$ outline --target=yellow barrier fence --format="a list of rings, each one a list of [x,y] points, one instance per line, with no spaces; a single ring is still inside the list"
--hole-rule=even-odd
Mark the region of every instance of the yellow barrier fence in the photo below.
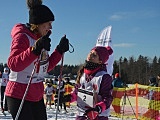
[[[113,99],[114,97],[112,104],[110,108],[111,112],[111,116],[115,116],[117,117],[126,119],[127,118],[131,118],[139,120],[160,120],[160,87],[152,87],[144,85],[136,84],[132,85],[129,85],[129,87],[123,88],[118,88],[114,87],[113,90]],[[73,90],[73,86],[69,85],[65,85],[66,94],[68,94]],[[54,103],[54,93],[53,96],[52,103]],[[67,103],[68,108],[70,104],[71,103]],[[55,88],[57,87],[55,86],[54,86]]]
[[[116,88],[116,86],[113,90],[113,96],[114,98],[111,107],[111,115],[114,116],[121,118],[131,118],[139,120],[160,120],[160,112],[159,114],[160,106],[160,87],[153,87],[137,84],[133,85],[128,86],[130,87],[124,88]]]

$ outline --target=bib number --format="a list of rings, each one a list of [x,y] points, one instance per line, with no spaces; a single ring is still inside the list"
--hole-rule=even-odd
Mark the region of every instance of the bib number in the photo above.
[[[90,92],[85,90],[79,89],[78,91],[78,95],[77,102],[79,107],[83,109],[87,108],[88,107],[93,107],[93,92]]]

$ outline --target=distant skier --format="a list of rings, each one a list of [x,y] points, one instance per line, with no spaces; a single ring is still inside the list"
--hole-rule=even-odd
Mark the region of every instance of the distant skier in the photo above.
[[[64,95],[72,94],[70,93],[73,91],[74,85],[71,81],[70,83],[70,79],[71,78],[67,77],[65,79],[65,91]],[[70,108],[70,102],[67,102],[65,103],[68,108]]]
[[[9,78],[9,70],[7,66],[6,68],[5,66],[4,71],[2,74],[1,88],[1,106],[2,114],[3,112],[8,110],[7,102],[5,98],[4,91],[5,93],[6,86],[8,82]]]
[[[58,78],[57,87],[56,93],[55,96],[55,101],[56,105],[58,105],[57,108],[58,106],[58,111],[60,111],[59,107],[61,107],[62,110],[62,104],[66,113],[67,112],[66,107],[66,105],[64,101],[63,101],[65,90],[65,84],[64,80],[60,80],[60,78]],[[59,100],[59,105],[56,103],[58,103],[58,98]],[[59,91],[60,93],[58,97],[58,95]]]
[[[44,92],[46,96],[46,109],[48,104],[49,104],[49,109],[53,108],[51,106],[52,96],[54,92],[54,89],[51,82],[47,82],[47,86],[45,87]]]

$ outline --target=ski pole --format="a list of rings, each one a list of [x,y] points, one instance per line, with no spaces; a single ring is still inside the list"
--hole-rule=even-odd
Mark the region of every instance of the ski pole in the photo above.
[[[64,57],[64,53],[63,53],[61,61],[60,72],[59,78],[60,78],[58,86],[59,90],[58,91],[58,98],[56,112],[56,116],[55,120],[57,120],[57,117],[59,105],[60,99],[59,101],[60,97],[60,84],[62,80],[62,76],[63,66]],[[69,50],[70,53],[73,53],[74,52],[74,48],[70,43],[68,44],[72,47],[72,51]],[[65,34],[65,36],[66,36],[66,35]]]
[[[2,104],[3,108],[2,106],[4,116],[6,116],[5,109],[7,107],[6,98],[4,94],[3,105]]]
[[[54,120],[57,120],[57,117],[59,105],[60,100],[59,102],[60,96],[60,85],[62,78],[63,65],[64,57],[64,53],[63,53],[61,61],[61,67],[60,65],[61,69],[60,67],[60,73],[59,77],[60,81],[59,79],[58,90],[59,88],[58,93],[58,98],[56,112],[56,119]]]
[[[19,116],[23,106],[24,101],[29,89],[29,87],[32,81],[33,76],[35,72],[36,66],[39,61],[39,60],[38,58],[36,63],[37,64],[35,64],[33,69],[28,83],[24,94],[20,105],[18,111],[16,115],[15,120],[18,120]]]

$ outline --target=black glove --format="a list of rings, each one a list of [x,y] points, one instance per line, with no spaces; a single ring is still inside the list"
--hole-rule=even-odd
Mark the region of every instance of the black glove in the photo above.
[[[61,38],[59,45],[58,44],[56,48],[59,53],[62,54],[65,52],[67,52],[69,49],[69,41],[66,37],[66,34],[65,36]]]
[[[101,113],[101,107],[97,105],[95,108],[90,108],[85,111],[84,115],[88,117],[86,118],[89,118],[89,120],[94,120],[98,115],[99,114]]]
[[[51,43],[50,45],[51,39],[50,40],[49,36],[51,33],[51,31],[47,31],[49,32],[44,36],[35,42],[34,46],[32,48],[32,52],[36,55],[40,55],[41,53],[41,51],[44,47],[45,50],[50,51]]]

